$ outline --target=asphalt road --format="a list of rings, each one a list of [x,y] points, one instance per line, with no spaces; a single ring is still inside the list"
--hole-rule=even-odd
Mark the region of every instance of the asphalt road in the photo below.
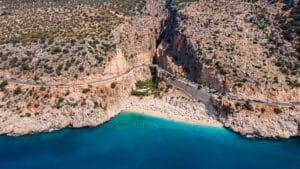
[[[199,84],[189,81],[188,79],[176,77],[175,79],[165,78],[164,80],[169,84],[178,89],[182,91],[191,97],[204,103],[208,103],[211,95],[217,95],[215,96],[226,98],[234,101],[245,102],[249,101],[251,103],[268,105],[275,106],[300,106],[300,102],[276,102],[265,100],[248,99],[244,98],[240,98],[219,92],[206,86],[202,85],[201,89],[198,89]],[[77,83],[58,83],[60,84],[52,83],[44,83],[28,81],[17,79],[12,78],[0,77],[0,80],[4,81],[5,80],[11,83],[26,85],[32,86],[45,87],[67,87],[80,86],[96,84],[100,84],[114,81],[121,77],[128,75],[136,69],[144,67],[155,67],[159,69],[164,72],[169,73],[168,71],[162,68],[157,65],[149,64],[144,64],[136,66],[129,69],[123,73],[109,78],[100,80],[87,82]]]

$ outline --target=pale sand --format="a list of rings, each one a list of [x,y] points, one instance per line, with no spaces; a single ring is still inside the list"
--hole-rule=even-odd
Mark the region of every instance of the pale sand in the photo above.
[[[123,110],[120,112],[131,112],[148,115],[162,118],[170,120],[172,120],[187,123],[196,125],[207,126],[219,128],[223,128],[223,126],[220,122],[216,121],[215,122],[206,120],[197,120],[186,118],[182,116],[174,115],[160,112],[156,111],[140,109],[136,108],[132,109]]]

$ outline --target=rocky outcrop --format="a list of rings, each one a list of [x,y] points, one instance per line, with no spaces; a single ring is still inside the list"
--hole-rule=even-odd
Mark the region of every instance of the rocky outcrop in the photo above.
[[[272,106],[249,104],[247,108],[246,108],[244,103],[236,103],[223,99],[222,101],[218,98],[212,98],[212,103],[216,109],[217,113],[218,120],[223,123],[225,127],[244,136],[251,136],[267,138],[288,138],[292,136],[300,136],[300,129],[299,131],[300,124],[300,113],[299,115],[300,108],[294,107],[295,108],[283,107],[279,108],[285,113],[274,113],[273,110],[279,107]]]
[[[224,126],[230,129],[235,132],[239,133],[244,136],[253,136],[267,138],[289,138],[292,136],[300,136],[299,126],[300,122],[300,117],[298,113],[294,111],[288,111],[283,114],[278,115],[274,114],[267,117],[261,117],[251,114],[240,113],[236,113],[232,114],[225,119],[220,119]]]

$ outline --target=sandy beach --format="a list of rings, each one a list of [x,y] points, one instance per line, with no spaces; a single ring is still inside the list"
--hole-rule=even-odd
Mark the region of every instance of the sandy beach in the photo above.
[[[131,112],[148,115],[157,117],[166,119],[171,120],[187,123],[197,125],[207,126],[219,128],[222,128],[223,126],[220,122],[216,121],[215,122],[210,120],[200,119],[198,120],[186,118],[187,117],[171,114],[169,114],[161,112],[149,110],[135,108],[135,109],[122,110],[120,113],[125,112]]]

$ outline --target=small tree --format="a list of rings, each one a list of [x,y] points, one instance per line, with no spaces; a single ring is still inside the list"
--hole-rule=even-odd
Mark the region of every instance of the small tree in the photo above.
[[[13,91],[14,95],[18,95],[22,93],[22,91],[21,87],[18,87]]]
[[[2,81],[0,85],[0,91],[4,91],[5,87],[8,85],[8,81],[4,80],[6,81]]]
[[[111,82],[111,87],[112,89],[116,88],[116,83],[114,81],[112,84]]]
[[[279,108],[274,108],[274,112],[277,114],[281,114],[283,111]]]
[[[245,108],[248,110],[253,111],[253,106],[251,105],[249,100],[247,100],[244,105],[244,109]]]
[[[80,65],[79,67],[79,71],[82,72],[84,72],[84,68],[83,65]]]
[[[86,94],[87,93],[91,90],[88,88],[86,88],[82,90],[82,93]]]

